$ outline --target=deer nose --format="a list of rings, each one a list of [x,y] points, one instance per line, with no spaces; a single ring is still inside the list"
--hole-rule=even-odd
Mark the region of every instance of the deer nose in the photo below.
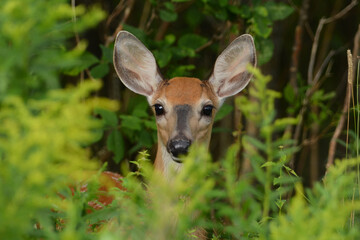
[[[168,150],[172,155],[173,157],[177,158],[181,155],[186,155],[191,144],[191,140],[184,138],[174,138],[176,139],[171,139],[168,144]],[[178,162],[179,162],[180,159],[173,159]]]

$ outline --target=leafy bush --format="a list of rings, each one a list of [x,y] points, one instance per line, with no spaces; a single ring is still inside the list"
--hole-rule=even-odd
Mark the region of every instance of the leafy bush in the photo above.
[[[85,8],[80,6],[73,10],[66,0],[35,1],[3,0],[0,12],[0,27],[1,31],[0,44],[0,57],[4,60],[0,66],[0,76],[1,80],[0,89],[0,100],[2,100],[5,96],[15,94],[26,98],[40,95],[46,90],[60,87],[59,74],[68,71],[72,71],[84,64],[81,57],[86,47],[85,42],[81,42],[75,47],[71,49],[67,40],[73,36],[75,31],[79,32],[99,22],[105,15],[97,9],[92,9],[86,12]],[[72,17],[78,17],[76,24],[71,22]]]
[[[98,107],[114,110],[117,105],[104,99],[86,99],[87,95],[100,87],[99,82],[86,82],[79,89],[55,90],[48,93],[43,100],[30,100],[25,104],[21,98],[15,97],[7,97],[1,105],[0,118],[1,123],[0,130],[0,215],[0,234],[8,239],[20,239],[30,233],[38,221],[45,227],[50,225],[50,209],[59,205],[64,207],[68,204],[60,198],[57,193],[67,188],[67,184],[73,183],[83,179],[86,174],[85,170],[93,171],[99,168],[98,163],[90,159],[89,151],[84,148],[99,138],[99,130],[102,126],[101,121],[92,117],[91,112]]]
[[[63,75],[77,76],[81,71],[89,69],[92,77],[103,77],[108,73],[111,62],[111,46],[101,45],[101,57],[97,58],[85,51],[86,45],[82,40],[74,45],[70,39],[101,20],[105,14],[96,8],[72,7],[64,0],[33,1],[3,0],[0,10],[0,57],[7,60],[0,62],[0,237],[6,239],[188,239],[205,233],[211,239],[287,239],[295,237],[299,239],[358,239],[360,235],[358,220],[359,202],[359,159],[344,160],[331,167],[322,182],[316,183],[313,189],[304,189],[298,176],[287,164],[297,148],[285,129],[289,125],[298,124],[299,118],[276,118],[275,103],[280,94],[267,88],[270,78],[251,68],[255,78],[248,97],[241,96],[236,99],[236,109],[242,112],[259,130],[258,137],[245,133],[228,149],[222,161],[213,161],[204,146],[193,146],[189,154],[184,160],[184,170],[169,182],[152,169],[147,152],[140,152],[138,159],[132,163],[138,168],[121,179],[126,191],[115,188],[109,190],[115,199],[107,207],[98,202],[101,166],[90,150],[90,145],[102,138],[105,129],[110,131],[106,146],[113,151],[118,162],[127,154],[136,152],[144,146],[150,147],[156,140],[153,118],[146,114],[147,103],[142,99],[134,98],[120,115],[121,126],[118,126],[117,104],[104,98],[91,97],[102,85],[97,81],[80,81],[79,86],[61,89]],[[195,29],[206,15],[233,24],[240,18],[245,20],[247,31],[254,33],[260,52],[260,62],[264,63],[272,56],[272,45],[268,39],[274,21],[285,18],[293,10],[283,3],[255,1],[250,5],[239,6],[228,1],[193,1],[188,12],[182,16],[176,11],[176,1],[151,1],[162,20],[170,22],[182,17],[191,29]],[[198,50],[209,41],[204,35],[185,32],[170,32],[160,41],[153,41],[144,32],[126,25],[153,49],[160,66],[165,67],[167,76],[195,74],[194,64],[178,64],[181,60],[197,57]],[[239,157],[250,159],[253,171],[239,176]],[[311,100],[319,106],[331,95],[318,91]],[[284,93],[290,101],[300,102],[290,89]],[[217,120],[231,111],[233,107],[225,105]],[[135,146],[128,150],[124,138],[130,139]],[[102,207],[96,211],[88,202],[93,201]],[[151,130],[144,133],[144,128]],[[194,75],[204,74],[200,71]],[[239,31],[233,27],[231,31]]]

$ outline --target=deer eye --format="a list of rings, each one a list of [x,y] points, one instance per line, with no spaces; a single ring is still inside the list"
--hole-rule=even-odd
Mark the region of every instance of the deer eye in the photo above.
[[[164,115],[165,111],[163,106],[160,104],[155,104],[154,107],[156,116],[159,116]]]
[[[202,110],[201,113],[201,115],[206,116],[212,116],[212,111],[214,107],[211,105],[205,105]]]

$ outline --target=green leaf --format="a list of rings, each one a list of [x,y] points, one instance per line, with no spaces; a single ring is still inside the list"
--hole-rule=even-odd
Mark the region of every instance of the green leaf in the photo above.
[[[171,50],[167,49],[159,49],[161,50],[157,50],[153,51],[153,53],[160,68],[162,68],[166,66],[170,62],[172,58],[172,54]]]
[[[289,167],[285,165],[282,166],[287,170],[285,171],[287,171],[293,175],[297,177],[298,177],[298,176],[294,170]]]
[[[281,130],[286,128],[287,126],[292,125],[296,125],[299,121],[299,119],[298,118],[294,118],[289,117],[285,118],[282,118],[276,119],[273,125],[276,130]]]
[[[189,48],[194,50],[200,47],[206,43],[207,41],[207,39],[206,38],[196,34],[193,34],[189,33],[191,34],[186,34],[181,37],[178,42],[178,46],[184,48]]]
[[[118,124],[118,119],[116,113],[103,109],[95,109],[94,112],[95,114],[99,114],[103,120],[105,128],[106,127],[111,127],[116,128]]]
[[[109,71],[109,67],[108,63],[100,63],[100,64],[92,68],[90,72],[93,77],[96,78],[103,78]]]
[[[267,17],[268,15],[268,10],[263,6],[257,6],[254,8],[254,12],[258,15],[263,17]]]
[[[250,6],[246,5],[243,5],[240,7],[241,11],[240,16],[245,19],[247,19],[251,17],[251,11]]]
[[[232,106],[228,104],[224,104],[219,110],[216,115],[214,119],[214,123],[215,122],[220,120],[229,114],[233,111],[233,106]]]
[[[167,22],[173,22],[177,20],[178,14],[176,12],[167,10],[160,10],[159,13],[160,18],[164,21]]]
[[[248,142],[258,149],[263,151],[266,152],[267,148],[265,144],[257,139],[250,136],[244,136],[243,141],[247,141]]]
[[[107,47],[101,44],[100,43],[100,47],[102,51],[102,60],[108,63],[112,63],[113,61],[113,47]]]
[[[268,38],[270,35],[272,31],[272,28],[271,23],[268,18],[257,14],[252,18],[253,30],[257,35],[258,35],[264,38]]]
[[[170,77],[183,76],[190,76],[191,74],[191,70],[194,70],[195,68],[195,66],[193,65],[181,65],[183,66],[178,66],[169,73]]]
[[[165,2],[164,5],[166,8],[167,9],[173,12],[175,12],[175,7],[173,3],[169,2]]]
[[[240,15],[241,17],[242,12],[241,8],[235,5],[228,5],[228,10],[232,13],[238,15]]]
[[[150,133],[148,131],[144,130],[140,132],[139,139],[139,143],[144,146],[147,147],[151,147],[153,144],[152,137]]]
[[[155,120],[152,121],[148,120],[144,120],[144,125],[148,128],[153,130],[157,130],[157,128]]]
[[[263,164],[262,163],[261,168],[272,166],[273,166],[277,165],[273,162],[267,162]]]
[[[226,10],[226,8],[220,7],[222,8],[218,8],[215,12],[215,17],[219,19],[219,20],[226,21],[228,18],[228,14]]]
[[[131,130],[141,130],[142,128],[141,119],[137,117],[128,115],[120,115],[121,123],[121,127],[124,128]]]
[[[282,209],[283,206],[286,202],[286,200],[283,200],[277,199],[276,202],[277,207],[280,209]]]
[[[201,22],[203,18],[203,14],[199,14],[199,12],[197,8],[193,7],[189,8],[185,13],[185,20],[188,25],[192,28],[196,28]]]
[[[173,2],[188,2],[192,0],[190,0],[170,0]]]
[[[296,99],[295,92],[293,88],[290,84],[289,82],[284,89],[284,96],[285,100],[289,103],[294,103]]]
[[[273,183],[274,187],[276,185],[291,184],[296,182],[299,181],[299,178],[295,176],[285,175],[283,176],[282,176],[274,178]]]
[[[221,7],[226,7],[228,4],[228,0],[220,0],[218,1],[220,6]]]
[[[122,135],[120,131],[116,130],[117,131],[112,131],[108,137],[106,144],[108,149],[114,153],[114,161],[115,163],[119,163],[124,157],[125,150],[124,141]]]
[[[256,45],[259,52],[258,58],[258,62],[259,66],[260,66],[266,63],[272,58],[274,49],[274,45],[272,41],[273,40],[268,39],[258,38],[256,40]]]
[[[99,62],[99,59],[95,56],[92,54],[88,52],[84,52],[84,53],[80,58],[81,64],[71,69],[66,70],[65,73],[66,74],[71,76],[75,76],[79,74],[82,71],[86,69]]]
[[[167,34],[164,39],[164,40],[168,46],[172,45],[176,40],[176,39],[175,35],[171,34]]]
[[[264,5],[268,11],[270,19],[273,21],[280,20],[284,19],[290,15],[294,10],[292,7],[284,3],[278,2],[280,3],[276,3],[272,1],[269,1],[264,4]]]
[[[147,101],[143,101],[142,102],[142,98],[138,98],[141,99],[141,100],[136,101],[132,107],[132,111],[131,111],[130,115],[133,116],[140,118],[145,118],[149,117],[148,108],[149,108],[148,103]]]

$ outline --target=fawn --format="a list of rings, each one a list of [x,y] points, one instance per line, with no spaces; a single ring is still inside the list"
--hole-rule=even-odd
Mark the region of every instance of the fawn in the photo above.
[[[238,93],[246,87],[252,76],[247,70],[247,64],[256,65],[256,54],[253,39],[249,34],[242,35],[234,40],[217,58],[212,74],[208,80],[202,81],[196,78],[176,77],[166,81],[160,73],[153,54],[131,33],[124,31],[120,31],[117,36],[114,49],[114,66],[119,77],[126,87],[136,93],[146,96],[148,101],[154,112],[156,118],[158,141],[157,155],[154,162],[155,167],[166,179],[170,180],[172,173],[180,171],[182,167],[181,155],[186,155],[191,144],[195,142],[205,144],[208,148],[210,140],[212,127],[215,115],[224,101],[226,97],[232,96]],[[113,173],[102,172],[103,181],[100,189],[104,193],[99,195],[98,201],[102,205],[98,205],[96,201],[90,201],[88,205],[97,210],[111,203],[113,199],[107,193],[107,188],[113,186],[117,187],[123,190],[121,176]],[[195,236],[199,239],[206,239],[206,230],[195,226]],[[85,185],[80,191],[87,191]]]
[[[157,153],[154,165],[167,179],[171,178],[170,174],[181,170],[182,162],[180,156],[186,154],[191,144],[195,142],[209,145],[214,117],[226,97],[232,96],[238,93],[246,87],[252,76],[247,70],[247,64],[256,65],[256,52],[252,36],[245,34],[238,37],[218,56],[212,74],[208,80],[202,81],[196,78],[176,77],[166,81],[160,73],[153,54],[133,35],[126,31],[120,31],[117,36],[114,49],[114,63],[115,69],[120,79],[126,87],[136,93],[146,96],[149,104],[152,108],[156,117],[158,141]]]

